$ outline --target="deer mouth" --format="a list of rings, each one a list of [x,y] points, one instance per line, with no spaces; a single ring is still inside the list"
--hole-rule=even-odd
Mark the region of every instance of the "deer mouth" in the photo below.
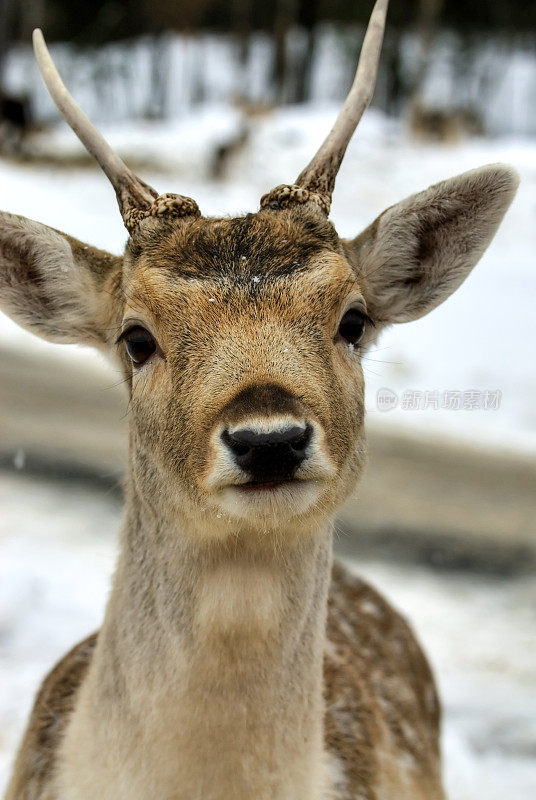
[[[237,485],[236,488],[245,491],[252,491],[256,490],[261,491],[274,489],[286,486],[298,484],[304,482],[296,479],[278,479],[280,480],[256,481],[249,481],[249,482]]]
[[[242,483],[228,484],[219,491],[217,501],[218,505],[234,516],[250,519],[256,514],[288,518],[305,513],[316,503],[322,490],[317,480],[287,478],[276,480],[250,481]]]

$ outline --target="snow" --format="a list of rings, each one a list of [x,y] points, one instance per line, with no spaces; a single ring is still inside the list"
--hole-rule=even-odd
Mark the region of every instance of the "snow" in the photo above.
[[[336,185],[332,217],[341,236],[354,236],[384,208],[431,183],[485,163],[505,161],[517,167],[522,179],[520,191],[494,242],[474,272],[452,298],[426,318],[388,330],[364,360],[370,423],[423,435],[434,433],[496,447],[534,452],[536,448],[536,368],[533,317],[536,277],[534,254],[536,250],[536,139],[469,140],[452,146],[418,144],[409,140],[402,126],[370,109],[350,146]],[[195,198],[206,215],[236,214],[257,209],[260,196],[275,185],[293,180],[329,130],[337,110],[337,106],[288,107],[246,120],[227,106],[208,105],[179,121],[156,124],[145,122],[116,124],[103,130],[121,154],[143,165],[141,175],[161,191],[177,191]],[[120,253],[126,238],[111,188],[98,169],[62,169],[41,165],[17,165],[1,161],[0,166],[0,191],[4,208],[64,230],[92,244]],[[242,130],[247,123],[251,134],[244,148],[230,160],[225,181],[211,179],[209,166],[214,149]],[[52,134],[40,136],[41,152],[70,153],[83,152],[73,134],[61,122]],[[4,343],[25,348],[52,347],[19,330],[5,318],[0,318],[0,330]],[[483,405],[490,392],[498,400],[499,408],[448,409],[443,407],[446,392],[457,392],[469,404]],[[386,389],[393,393],[397,406],[388,411],[378,409],[377,392]],[[403,407],[406,393],[421,392],[423,409],[411,411]],[[66,357],[93,358],[72,347],[62,347]]]
[[[446,575],[407,565],[366,561],[357,557],[352,567],[382,590],[410,620],[435,668],[445,711],[443,741],[445,776],[450,800],[532,800],[536,787],[536,637],[536,585],[533,578],[491,580],[472,575]],[[115,497],[74,485],[65,485],[33,479],[22,472],[0,473],[3,526],[2,558],[0,565],[1,602],[0,679],[0,791],[7,778],[11,760],[39,683],[58,658],[100,624],[116,554],[115,532],[119,525],[120,507]]]

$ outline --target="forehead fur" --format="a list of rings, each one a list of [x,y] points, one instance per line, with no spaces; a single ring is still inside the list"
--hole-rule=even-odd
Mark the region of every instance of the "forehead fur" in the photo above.
[[[148,220],[129,243],[127,252],[135,262],[142,257],[156,267],[160,267],[186,278],[208,279],[229,278],[237,280],[257,273],[265,277],[277,277],[305,270],[311,257],[325,250],[341,252],[338,237],[331,223],[316,213],[302,209],[288,211],[264,211],[235,218],[204,218],[191,221],[172,221]]]

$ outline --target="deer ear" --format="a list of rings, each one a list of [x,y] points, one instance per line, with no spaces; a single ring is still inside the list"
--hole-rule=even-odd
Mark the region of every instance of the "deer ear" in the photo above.
[[[389,208],[367,229],[354,240],[342,242],[347,258],[363,280],[363,289],[369,312],[375,321],[386,324],[414,320],[426,314],[445,300],[459,287],[479,260],[492,240],[515,194],[519,181],[517,173],[508,166],[497,164],[474,170],[440,183]]]
[[[49,341],[65,343],[83,343],[101,346],[111,339],[118,320],[122,259],[84,244],[68,236],[37,222],[0,211],[0,309],[21,326]]]

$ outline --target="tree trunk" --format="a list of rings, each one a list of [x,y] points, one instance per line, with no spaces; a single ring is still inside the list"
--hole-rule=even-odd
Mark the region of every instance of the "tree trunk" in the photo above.
[[[251,0],[232,0],[231,6],[232,10],[232,28],[237,47],[239,61],[242,66],[246,66],[249,58],[249,43],[251,31]]]
[[[232,0],[231,6],[232,12],[232,29],[236,51],[236,56],[239,64],[237,94],[236,99],[239,103],[246,102],[250,99],[248,89],[248,67],[250,47],[251,27],[251,0]]]
[[[296,80],[296,87],[295,98],[296,102],[305,102],[311,98],[312,86],[312,72],[315,50],[315,31],[319,15],[319,0],[301,0],[300,5],[300,23],[304,28],[306,33],[307,39],[306,47],[302,57],[302,63],[298,65]]]
[[[274,26],[274,51],[273,74],[273,81],[275,89],[275,97],[277,102],[281,103],[289,100],[286,90],[288,81],[288,63],[286,46],[288,31],[297,18],[297,0],[276,0],[276,4]]]
[[[148,118],[161,120],[165,118],[168,92],[170,68],[170,46],[169,35],[164,32],[156,32],[153,37],[152,44],[151,67],[151,92],[147,114]]]
[[[4,69],[9,43],[10,33],[9,26],[11,18],[11,0],[0,0],[0,96],[3,95],[4,89]]]
[[[425,81],[432,49],[438,26],[439,19],[444,8],[445,0],[419,0],[419,9],[417,19],[417,26],[419,55],[418,66],[414,77],[413,100],[418,100],[420,95]]]

